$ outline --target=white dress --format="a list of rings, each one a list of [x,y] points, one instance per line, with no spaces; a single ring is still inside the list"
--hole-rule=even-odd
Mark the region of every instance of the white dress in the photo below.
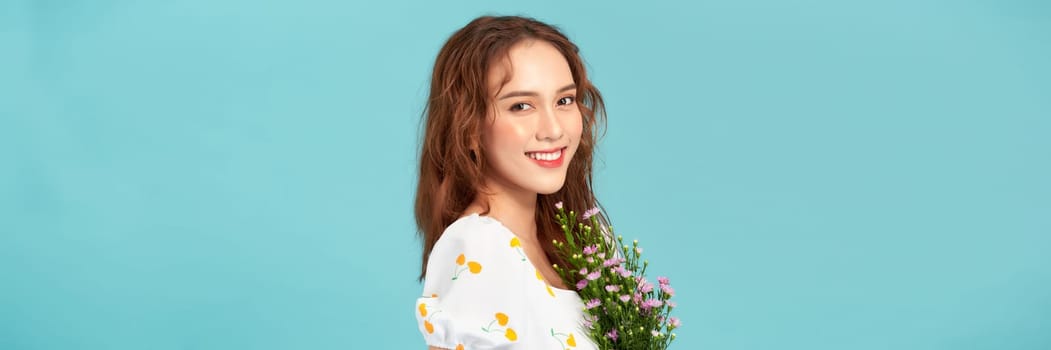
[[[575,291],[555,288],[548,285],[526,256],[516,235],[496,219],[476,213],[460,218],[447,227],[433,248],[428,260],[422,297],[418,298],[414,311],[422,334],[428,345],[449,349],[557,349],[590,350],[597,348],[582,328],[584,305]]]

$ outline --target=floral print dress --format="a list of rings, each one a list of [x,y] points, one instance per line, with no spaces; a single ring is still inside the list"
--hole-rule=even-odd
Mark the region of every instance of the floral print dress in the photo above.
[[[596,348],[582,328],[584,306],[575,291],[560,289],[548,285],[526,256],[518,238],[495,218],[472,214],[457,220],[448,227],[434,246],[429,257],[422,296],[417,299],[414,312],[421,332],[428,345],[448,349],[554,349],[591,350]]]

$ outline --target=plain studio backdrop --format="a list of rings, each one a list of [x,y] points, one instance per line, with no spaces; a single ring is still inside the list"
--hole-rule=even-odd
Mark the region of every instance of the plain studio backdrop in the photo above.
[[[650,276],[670,276],[683,322],[673,349],[1050,349],[1051,335],[1051,4],[1037,0],[990,0],[590,2],[290,1],[199,0],[169,1],[69,0],[7,0],[0,2],[0,349],[424,349],[414,315],[420,259],[412,212],[416,175],[419,125],[434,57],[449,34],[482,14],[521,14],[558,25],[576,42],[609,106],[609,127],[598,153],[595,186],[619,234],[640,241],[651,264]]]

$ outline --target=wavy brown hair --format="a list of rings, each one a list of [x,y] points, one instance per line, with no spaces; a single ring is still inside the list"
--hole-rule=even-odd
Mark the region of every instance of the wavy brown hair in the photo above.
[[[536,211],[537,237],[549,260],[561,266],[568,266],[556,253],[552,240],[561,240],[561,231],[554,218],[555,203],[562,201],[566,208],[580,210],[600,206],[592,190],[592,162],[597,139],[605,124],[605,109],[600,93],[590,82],[577,48],[558,28],[530,18],[514,16],[484,16],[475,19],[453,34],[442,47],[436,59],[430,84],[430,92],[423,118],[424,130],[420,153],[419,179],[415,202],[416,223],[423,246],[420,280],[424,278],[430,252],[446,227],[459,218],[484,187],[484,176],[487,166],[480,136],[488,111],[493,109],[490,101],[492,93],[487,87],[488,72],[498,59],[506,57],[514,44],[529,39],[546,41],[560,51],[568,63],[577,91],[577,104],[583,118],[583,131],[578,148],[568,167],[568,172],[563,188],[550,195],[538,194]]]

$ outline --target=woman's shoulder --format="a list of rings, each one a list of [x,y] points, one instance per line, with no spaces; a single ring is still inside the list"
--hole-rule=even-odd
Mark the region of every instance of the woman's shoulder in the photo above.
[[[434,245],[433,250],[438,250],[448,247],[490,247],[496,244],[504,243],[513,236],[501,223],[492,218],[474,213],[459,218],[447,227]]]
[[[517,238],[501,223],[492,218],[476,214],[471,214],[458,219],[448,226],[430,251],[425,279],[435,281],[447,280],[447,276],[459,276],[464,268],[469,267],[471,272],[476,274],[483,269],[499,273],[499,283],[507,283],[502,278],[511,278],[525,268],[518,257],[521,248]],[[494,281],[495,274],[483,280]]]

